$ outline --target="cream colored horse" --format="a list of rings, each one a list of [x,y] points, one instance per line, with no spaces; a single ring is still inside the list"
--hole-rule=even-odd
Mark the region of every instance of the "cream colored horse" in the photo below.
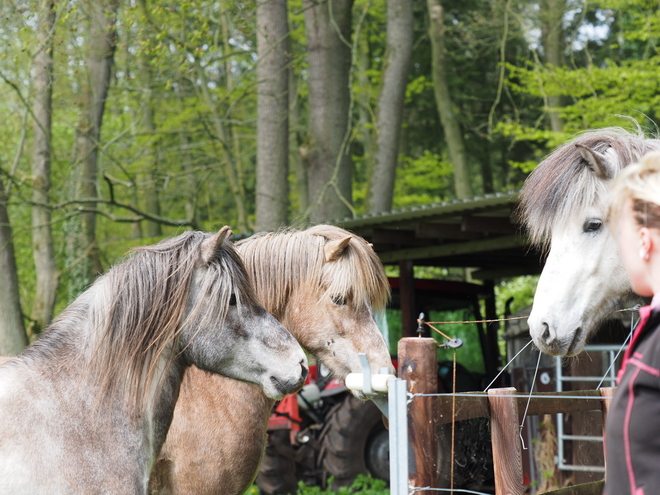
[[[260,302],[283,323],[300,343],[342,380],[350,372],[360,372],[358,353],[366,352],[375,373],[385,367],[394,372],[386,344],[375,323],[373,311],[383,309],[389,296],[389,285],[382,266],[371,246],[363,239],[337,227],[322,225],[302,231],[292,230],[255,236],[237,244]],[[151,479],[152,493],[181,495],[242,494],[256,477],[265,446],[267,423],[274,401],[265,397],[260,388],[212,375],[192,367],[186,373],[171,428]]]
[[[32,346],[0,367],[0,495],[146,494],[149,474],[167,433],[185,369],[190,365],[257,384],[253,386],[275,400],[301,388],[307,373],[306,359],[301,347],[283,327],[257,304],[238,254],[230,243],[225,243],[230,231],[226,228],[214,235],[194,231],[138,250],[130,258],[111,269],[70,305]]]

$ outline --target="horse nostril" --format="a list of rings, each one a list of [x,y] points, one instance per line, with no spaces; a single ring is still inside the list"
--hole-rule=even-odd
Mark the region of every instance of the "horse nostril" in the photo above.
[[[544,330],[542,335],[542,339],[547,345],[552,339],[550,333],[549,325],[547,323],[543,322],[542,324],[544,328]]]
[[[302,360],[300,364],[301,365],[302,371],[302,378],[304,381],[307,377],[309,373],[309,369],[308,368]]]

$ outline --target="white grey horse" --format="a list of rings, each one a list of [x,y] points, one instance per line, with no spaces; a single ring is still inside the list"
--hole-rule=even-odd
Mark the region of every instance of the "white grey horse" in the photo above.
[[[537,287],[532,310],[528,322],[532,339],[541,351],[555,355],[577,355],[583,350],[588,338],[613,311],[621,308],[632,294],[631,287],[619,257],[617,245],[606,224],[607,194],[610,183],[622,168],[636,161],[648,151],[660,149],[660,139],[645,139],[642,132],[632,133],[620,128],[607,128],[586,132],[560,147],[544,159],[530,175],[523,187],[520,212],[534,242],[550,250]]]
[[[96,281],[61,314],[39,340],[18,357],[0,366],[0,491],[1,495],[146,494],[149,474],[168,431],[184,370],[189,365],[261,386],[268,397],[278,399],[301,388],[307,373],[307,362],[299,343],[268,313],[257,304],[238,254],[226,240],[231,231],[226,227],[214,235],[194,231],[139,250]]]

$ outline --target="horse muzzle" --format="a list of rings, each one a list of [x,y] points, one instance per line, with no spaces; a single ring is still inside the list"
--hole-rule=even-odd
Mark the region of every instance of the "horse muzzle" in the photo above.
[[[304,384],[309,372],[308,364],[307,364],[306,359],[300,361],[300,374],[296,377],[288,378],[273,376],[270,377],[270,384],[275,393],[271,392],[274,398],[278,399],[286,395],[294,393],[300,390]],[[271,395],[268,390],[264,390],[269,395]]]
[[[543,353],[555,356],[574,356],[582,352],[586,342],[585,333],[580,325],[572,331],[561,331],[555,326],[543,321],[537,324],[530,319],[528,322],[530,330],[530,334],[535,344]]]

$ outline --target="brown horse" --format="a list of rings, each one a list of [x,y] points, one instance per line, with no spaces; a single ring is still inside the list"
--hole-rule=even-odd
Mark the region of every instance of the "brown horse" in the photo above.
[[[215,235],[192,231],[139,250],[98,279],[59,316],[42,336],[19,356],[0,364],[0,494],[7,495],[147,494],[148,475],[164,441],[186,367],[193,364],[206,370],[249,382],[275,399],[300,389],[307,374],[305,353],[283,326],[257,304],[242,263],[232,244],[225,241],[230,232],[226,227]]]
[[[350,372],[360,372],[359,352],[366,352],[375,373],[385,366],[393,373],[391,360],[386,344],[375,323],[372,310],[383,310],[389,296],[389,286],[382,265],[370,245],[363,239],[337,227],[322,225],[301,231],[291,230],[254,236],[237,244],[260,302],[283,323],[302,345],[342,380]],[[212,375],[193,367],[186,372],[170,431],[151,478],[152,493],[181,495],[242,494],[255,479],[265,446],[267,423],[274,401],[265,397],[260,388]]]

